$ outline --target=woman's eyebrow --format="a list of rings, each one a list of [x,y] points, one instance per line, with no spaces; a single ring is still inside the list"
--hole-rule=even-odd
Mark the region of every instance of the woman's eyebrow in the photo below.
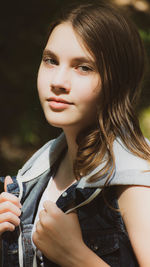
[[[53,58],[57,59],[57,55],[52,51],[48,49],[44,49],[43,53],[43,57],[46,56],[53,57]]]
[[[95,64],[94,60],[91,59],[87,57],[76,57],[72,59],[72,64],[79,64],[86,63],[90,64],[95,65]]]
[[[71,63],[72,65],[79,64],[87,63],[92,65],[94,66],[96,65],[94,60],[90,59],[89,57],[79,56],[80,57],[75,57],[71,59]],[[58,56],[52,51],[48,49],[44,49],[43,53],[43,57],[46,56],[52,57],[53,58],[58,59]]]

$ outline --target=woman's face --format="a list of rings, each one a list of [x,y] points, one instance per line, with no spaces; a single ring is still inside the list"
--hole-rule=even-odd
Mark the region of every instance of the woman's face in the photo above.
[[[50,36],[44,51],[43,56],[38,75],[38,87],[39,97],[47,120],[51,125],[62,128],[75,127],[75,129],[79,130],[93,123],[96,118],[97,106],[99,99],[99,95],[101,88],[101,81],[100,76],[96,68],[94,59],[85,47],[82,41],[75,33],[70,23],[62,23],[54,28]]]

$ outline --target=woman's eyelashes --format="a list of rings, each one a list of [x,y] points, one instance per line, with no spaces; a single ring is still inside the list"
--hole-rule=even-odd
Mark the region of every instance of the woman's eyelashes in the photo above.
[[[43,62],[44,62],[48,65],[58,65],[58,61],[57,63],[56,59],[53,58],[43,57]]]
[[[85,65],[80,65],[78,67],[77,65],[77,69],[81,72],[86,73],[93,71],[94,70],[90,67]]]
[[[84,73],[85,74],[93,71],[93,68],[90,66],[88,66],[83,64],[81,65],[74,65],[69,67],[73,68],[81,73]],[[47,64],[45,65],[55,66],[55,65],[57,66],[61,64],[56,60],[57,59],[47,57],[43,57],[43,62]]]

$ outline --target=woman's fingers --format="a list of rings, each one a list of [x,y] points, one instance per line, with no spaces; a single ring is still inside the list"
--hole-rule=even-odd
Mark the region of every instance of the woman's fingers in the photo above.
[[[56,204],[50,201],[45,201],[43,204],[44,209],[39,213],[39,220],[36,225],[36,230],[33,234],[33,241],[38,249],[49,259],[57,263],[62,266],[70,266],[66,264],[66,259],[73,256],[71,251],[75,251],[83,242],[81,230],[77,214],[75,213],[65,214],[62,210],[58,208]],[[64,258],[64,255],[67,255],[67,258]],[[63,260],[61,263],[61,258]]]
[[[0,194],[0,203],[7,201],[9,201],[18,207],[21,208],[22,206],[20,203],[19,199],[15,196],[12,194],[5,192],[4,192]]]
[[[3,222],[8,222],[16,226],[18,226],[20,223],[20,219],[14,214],[10,212],[8,212],[0,214],[0,224],[5,223]]]
[[[0,223],[0,235],[5,232],[8,231],[14,231],[15,229],[15,225],[8,222],[2,222],[4,223]]]
[[[0,234],[1,234],[6,231],[14,231],[15,227],[19,225],[20,223],[20,221],[19,216],[21,215],[21,211],[17,206],[12,203],[8,201],[7,201],[0,203]]]
[[[0,214],[8,212],[10,212],[16,215],[16,216],[20,216],[21,215],[21,211],[19,207],[16,206],[16,205],[9,201],[4,201],[6,202],[2,202],[0,205]]]
[[[55,203],[51,201],[48,200],[44,202],[43,205],[44,211],[49,214],[51,215],[49,216],[53,216],[56,217],[62,214],[64,214],[64,212],[60,209],[57,207],[56,203]]]
[[[8,184],[12,184],[13,182],[12,178],[10,176],[6,176],[5,178],[4,185],[4,191],[7,192],[7,186]]]
[[[7,200],[8,201],[1,202],[0,205],[0,234],[1,234],[6,231],[14,231],[15,227],[19,225],[20,223],[20,221],[19,216],[21,215],[21,211],[20,208],[11,202]]]
[[[21,210],[20,210],[22,206],[20,203],[19,199],[15,196],[14,195],[7,192],[7,185],[13,183],[13,181],[10,176],[8,176],[5,178],[4,187],[5,192],[1,193],[0,196],[0,234],[1,234],[6,231],[14,231],[15,227],[19,225],[20,224],[20,220],[19,217],[21,214]]]

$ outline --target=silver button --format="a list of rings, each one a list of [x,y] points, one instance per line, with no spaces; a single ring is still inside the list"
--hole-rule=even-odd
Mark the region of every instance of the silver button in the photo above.
[[[62,196],[65,197],[67,196],[67,192],[66,191],[62,193]]]
[[[36,254],[40,261],[44,261],[43,260],[42,254],[40,250],[38,250],[37,249]]]
[[[40,265],[41,267],[45,266],[44,265],[43,261]]]
[[[41,255],[40,257],[40,261],[43,261],[43,257]]]
[[[97,251],[99,247],[96,245],[94,245],[93,248],[94,251]]]

